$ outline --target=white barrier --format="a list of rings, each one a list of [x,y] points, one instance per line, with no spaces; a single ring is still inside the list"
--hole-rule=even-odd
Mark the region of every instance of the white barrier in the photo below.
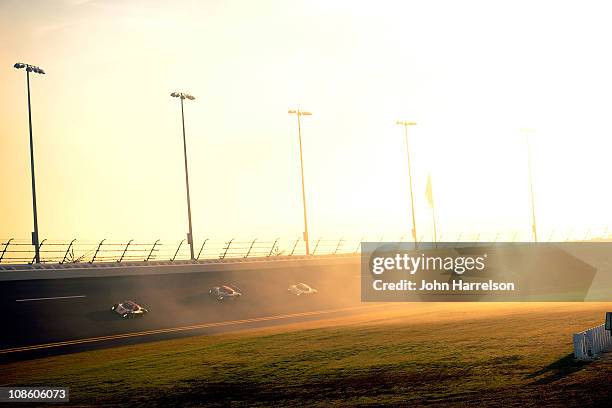
[[[612,347],[612,336],[610,335],[610,331],[605,330],[604,324],[573,335],[574,351],[574,355],[576,359],[584,361],[591,360],[595,358],[603,351],[608,348]]]

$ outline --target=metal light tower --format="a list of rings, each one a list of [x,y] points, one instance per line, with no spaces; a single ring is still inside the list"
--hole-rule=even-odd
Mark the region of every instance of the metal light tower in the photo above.
[[[416,225],[415,214],[414,202],[412,182],[411,169],[410,153],[409,149],[408,136],[408,126],[414,126],[418,123],[411,121],[396,121],[396,124],[404,127],[405,133],[405,139],[407,158],[408,166],[408,170],[410,189],[411,206],[412,214],[412,233],[414,241],[415,249],[417,249],[418,245]]]
[[[195,97],[189,94],[184,93],[180,92],[175,92],[171,93],[172,97],[180,98],[181,113],[182,121],[182,129],[184,149],[184,160],[185,176],[186,186],[187,204],[188,222],[188,226],[189,230],[187,236],[187,240],[190,246],[190,254],[191,260],[195,260],[194,252],[194,248],[192,226],[190,196],[189,184],[188,169],[187,152],[185,130],[184,108],[183,103],[184,99],[195,100]]]
[[[531,206],[532,224],[532,230],[534,242],[538,242],[536,223],[535,205],[534,188],[533,184],[532,167],[532,159],[530,141],[530,134],[534,131],[531,129],[521,129],[521,132],[526,136],[527,152],[528,178],[529,183],[530,195]]]
[[[26,73],[28,104],[29,131],[30,149],[31,178],[32,190],[33,212],[34,231],[32,233],[32,244],[35,249],[35,262],[40,264],[40,249],[38,229],[37,209],[36,198],[35,178],[34,159],[32,123],[31,105],[30,86],[30,73],[45,74],[45,71],[39,67],[24,63],[16,63],[13,68],[20,69],[25,68]]]
[[[302,146],[301,127],[300,116],[308,116],[313,115],[309,112],[298,110],[289,110],[288,113],[291,114],[295,114],[297,118],[298,130],[299,145],[300,155],[301,177],[302,196],[303,202],[303,207],[304,229],[303,237],[305,242],[306,250],[306,255],[310,255],[309,246],[308,225],[307,220],[307,216],[306,197],[305,193],[304,172],[303,155]]]

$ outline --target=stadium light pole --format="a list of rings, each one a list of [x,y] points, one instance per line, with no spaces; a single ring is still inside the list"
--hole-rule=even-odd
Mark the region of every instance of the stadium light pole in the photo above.
[[[187,203],[188,225],[189,230],[187,235],[187,239],[190,246],[190,254],[191,260],[195,260],[194,251],[194,247],[191,215],[190,192],[189,188],[188,165],[187,155],[186,138],[185,132],[184,105],[183,101],[186,99],[195,100],[195,97],[189,94],[180,92],[173,92],[170,96],[180,99],[181,112],[182,124],[182,130],[184,150],[184,163],[185,173],[186,189]]]
[[[411,166],[409,146],[408,139],[408,126],[414,126],[418,123],[411,121],[396,121],[396,124],[404,127],[406,151],[407,155],[408,170],[410,190],[410,194],[412,215],[412,234],[413,236],[415,249],[419,248],[418,247],[417,232],[416,227],[415,212],[413,192],[411,170]]]
[[[305,193],[304,170],[303,157],[300,116],[311,116],[312,113],[304,111],[298,110],[289,110],[288,113],[291,114],[295,114],[297,118],[298,131],[299,147],[300,156],[301,176],[301,183],[303,204],[303,208],[304,228],[303,237],[305,242],[306,250],[306,255],[310,255],[309,246],[308,226],[307,217],[306,197]]]
[[[32,196],[33,208],[33,218],[34,230],[32,233],[32,244],[35,249],[35,263],[40,264],[40,249],[38,229],[38,224],[36,196],[35,179],[34,156],[32,122],[31,105],[30,82],[30,74],[31,72],[44,75],[45,71],[39,67],[25,63],[14,63],[14,69],[21,69],[25,68],[26,73],[27,91],[28,110],[29,128],[30,153],[31,175]]]
[[[532,221],[532,231],[534,242],[536,243],[538,242],[536,222],[535,203],[534,191],[532,171],[532,158],[530,142],[530,136],[533,131],[532,129],[521,129],[521,132],[526,136],[527,152],[528,178],[530,194],[531,211]]]

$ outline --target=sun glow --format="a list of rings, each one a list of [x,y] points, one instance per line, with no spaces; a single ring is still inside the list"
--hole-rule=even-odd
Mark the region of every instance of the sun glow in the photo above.
[[[185,109],[195,236],[302,234],[301,197],[296,123],[286,110],[298,106],[314,114],[303,121],[304,158],[311,236],[384,235],[389,238],[409,237],[411,225],[404,132],[394,121],[406,118],[419,122],[409,130],[418,235],[431,235],[431,214],[425,198],[426,176],[431,173],[441,239],[455,239],[462,231],[510,234],[518,229],[529,240],[530,216],[526,144],[520,128],[531,127],[536,212],[542,233],[559,238],[569,230],[601,229],[612,221],[608,207],[612,193],[598,182],[608,174],[611,126],[609,121],[612,61],[605,51],[612,29],[605,18],[606,2],[592,2],[579,9],[559,2],[513,2],[502,6],[483,1],[453,2],[380,2],[376,5],[351,2],[181,2],[73,2],[56,0],[32,8],[13,0],[0,4],[0,34],[5,41],[0,52],[3,97],[0,102],[1,172],[0,236],[28,237],[31,226],[27,132],[24,77],[11,68],[17,59],[42,65],[48,74],[33,81],[33,105],[41,234],[54,237],[147,236],[156,237],[183,236],[186,231],[180,113],[168,94],[178,88],[198,97]]]

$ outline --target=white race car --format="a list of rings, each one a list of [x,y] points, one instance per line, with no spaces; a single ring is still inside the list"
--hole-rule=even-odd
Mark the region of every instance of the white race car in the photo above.
[[[317,294],[318,292],[319,291],[315,289],[308,285],[304,283],[301,282],[296,284],[292,285],[288,288],[288,292],[297,296],[306,295],[310,295]]]
[[[242,290],[234,285],[221,285],[219,286],[215,286],[209,289],[208,295],[212,297],[219,301],[232,300],[236,300],[242,296]]]
[[[147,309],[130,300],[128,300],[123,302],[116,304],[111,307],[111,310],[118,314],[123,318],[129,318],[142,317],[149,312]]]

